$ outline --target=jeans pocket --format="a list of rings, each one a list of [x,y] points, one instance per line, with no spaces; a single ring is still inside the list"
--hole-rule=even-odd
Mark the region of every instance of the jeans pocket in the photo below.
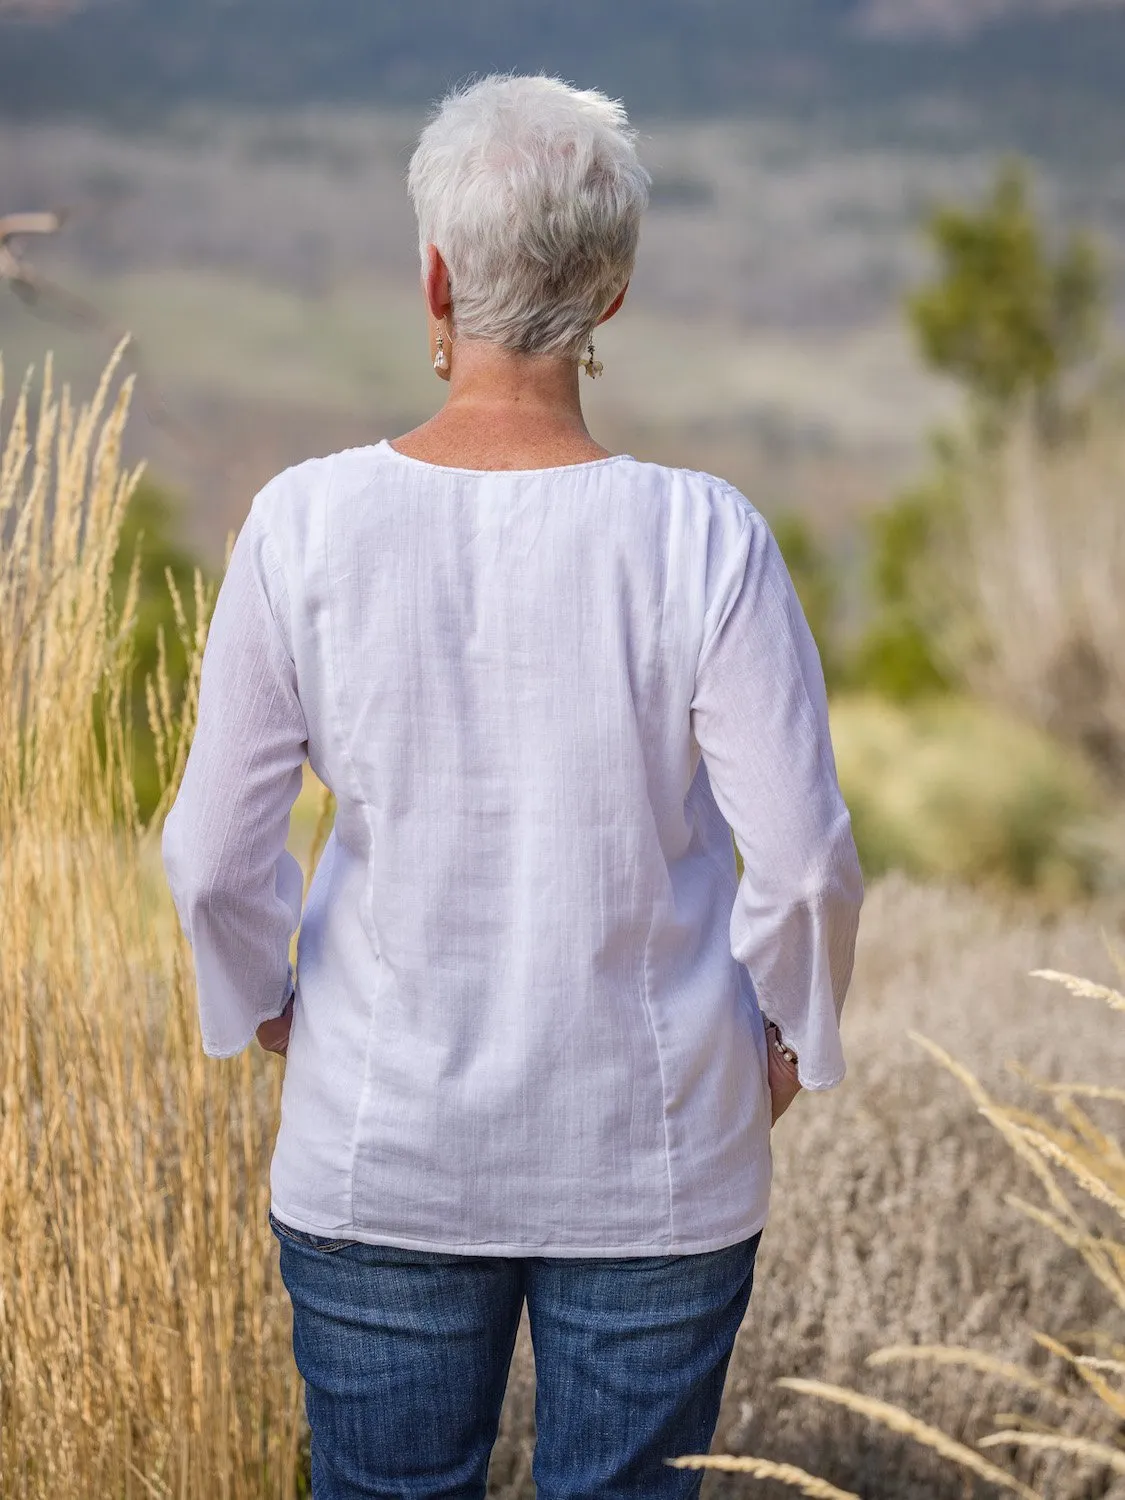
[[[326,1254],[337,1252],[356,1242],[348,1239],[335,1239],[292,1227],[279,1221],[270,1209],[268,1217],[270,1226],[277,1235],[307,1249],[311,1249]]]

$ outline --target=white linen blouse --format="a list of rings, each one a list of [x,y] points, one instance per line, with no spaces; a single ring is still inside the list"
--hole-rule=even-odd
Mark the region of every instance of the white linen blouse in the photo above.
[[[819,655],[768,524],[739,491],[712,475],[619,457],[563,467],[493,473],[433,465],[401,455],[385,441],[289,467],[255,495],[216,600],[204,655],[197,730],[161,843],[167,879],[195,960],[203,1051],[214,1058],[238,1054],[288,999],[290,937],[299,922],[296,996],[271,1173],[271,1208],[284,1224],[325,1235],[443,1252],[588,1257],[707,1252],[751,1236],[767,1221],[772,1164],[764,1011],[799,1055],[799,1079],[809,1090],[837,1086],[846,1073],[838,1022],[851,973],[862,886],[849,817],[837,783]],[[337,799],[334,824],[301,912],[302,871],[285,844],[305,758]],[[746,867],[738,882],[732,828]]]

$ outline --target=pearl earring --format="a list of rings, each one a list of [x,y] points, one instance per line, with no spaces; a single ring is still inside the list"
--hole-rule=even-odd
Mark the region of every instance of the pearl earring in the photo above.
[[[603,372],[603,363],[595,359],[595,352],[593,340],[591,335],[588,344],[586,357],[580,360],[580,364],[590,378],[595,378]]]
[[[448,366],[448,360],[444,350],[444,340],[441,332],[439,331],[436,337],[437,351],[433,363],[433,368],[437,371],[444,371]]]

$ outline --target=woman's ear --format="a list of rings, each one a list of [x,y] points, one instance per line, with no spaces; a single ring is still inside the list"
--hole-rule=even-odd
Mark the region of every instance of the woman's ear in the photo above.
[[[629,283],[627,281],[625,285],[619,292],[606,310],[597,321],[596,327],[616,314],[621,307],[625,298]]]
[[[436,246],[429,244],[426,248],[422,281],[424,294],[430,314],[436,322],[447,320],[451,312],[450,280],[447,266]]]

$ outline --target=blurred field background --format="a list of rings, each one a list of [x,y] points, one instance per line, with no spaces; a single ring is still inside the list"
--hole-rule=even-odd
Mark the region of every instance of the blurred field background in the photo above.
[[[845,1034],[851,1073],[842,1091],[798,1101],[775,1133],[777,1190],[714,1449],[799,1465],[865,1497],[992,1495],[1003,1487],[870,1418],[773,1383],[793,1375],[862,1389],[973,1445],[996,1423],[1049,1444],[979,1451],[1050,1500],[1125,1495],[1122,1018],[1028,975],[1057,968],[1122,988],[1111,950],[1125,946],[1125,384],[1121,347],[1125,229],[1125,5],[1070,0],[826,0],[576,3],[558,16],[495,0],[467,12],[441,0],[423,22],[406,5],[220,3],[0,0],[0,214],[63,209],[58,232],[12,239],[0,282],[0,921],[0,1497],[306,1494],[307,1443],[275,1250],[264,1219],[281,1065],[262,1053],[218,1065],[198,1052],[191,967],[159,871],[159,828],[190,740],[199,651],[227,543],[259,485],[291,461],[402,432],[432,412],[442,392],[429,368],[404,170],[427,106],[452,80],[495,68],[542,69],[622,94],[640,128],[654,195],[626,308],[597,338],[606,377],[583,392],[591,431],[610,448],[724,474],[775,526],[820,645],[832,698],[833,739],[870,886]],[[1055,1109],[1053,1170],[1094,1210],[1080,1232],[1045,1183],[1043,1148],[1012,1143],[911,1029],[960,1059],[1033,1135],[1032,1107]],[[534,1387],[526,1328],[521,1333],[489,1493],[529,1497]],[[1039,1387],[936,1358],[863,1365],[876,1347],[966,1345],[1032,1372]],[[310,773],[293,815],[291,846],[312,870],[332,807]],[[793,1481],[713,1473],[703,1494],[793,1493]],[[79,417],[123,331],[133,335],[89,419]],[[1072,1241],[1009,1202],[1010,1191],[1049,1207]]]

